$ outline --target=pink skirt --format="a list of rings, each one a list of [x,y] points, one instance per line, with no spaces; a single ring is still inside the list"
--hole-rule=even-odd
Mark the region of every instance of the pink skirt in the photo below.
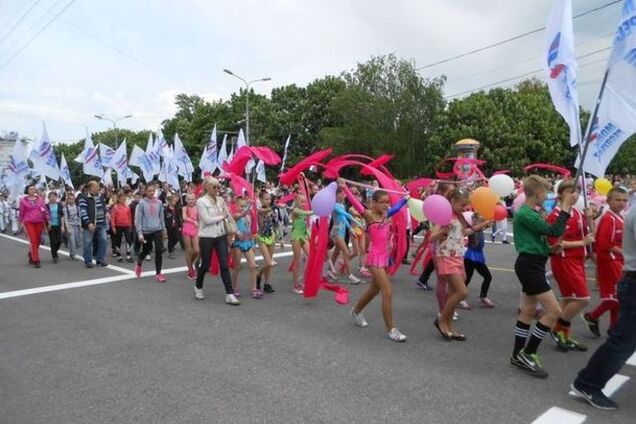
[[[193,237],[197,236],[198,232],[198,228],[192,224],[187,222],[188,223],[184,223],[182,230],[182,234],[185,236],[189,237]]]
[[[365,265],[368,266],[384,268],[390,266],[390,256],[388,252],[375,249],[370,249],[365,262]]]
[[[462,256],[448,257],[443,256],[439,256],[434,258],[436,271],[438,275],[461,275],[465,278],[465,274],[464,259]]]

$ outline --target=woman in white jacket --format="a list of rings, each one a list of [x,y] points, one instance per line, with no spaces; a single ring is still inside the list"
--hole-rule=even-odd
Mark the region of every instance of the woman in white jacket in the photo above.
[[[195,289],[195,298],[199,300],[204,299],[203,290],[203,280],[210,267],[212,251],[216,251],[219,262],[221,277],[226,293],[225,303],[232,305],[239,305],[240,303],[233,293],[231,277],[228,264],[228,248],[224,220],[229,218],[230,214],[224,199],[219,195],[220,185],[219,181],[211,176],[205,179],[204,186],[206,194],[197,200],[196,204],[199,221],[198,237],[201,261],[197,273]]]

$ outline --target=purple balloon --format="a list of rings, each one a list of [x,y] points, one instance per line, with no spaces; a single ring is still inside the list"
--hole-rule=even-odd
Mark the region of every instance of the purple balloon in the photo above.
[[[336,193],[338,186],[336,182],[333,182],[318,192],[312,199],[311,204],[312,209],[317,216],[324,217],[328,217],[332,213],[335,206],[336,200]]]
[[[444,197],[440,195],[431,195],[424,200],[423,208],[425,215],[430,222],[440,226],[447,225],[451,222],[452,216],[452,208],[450,202]]]

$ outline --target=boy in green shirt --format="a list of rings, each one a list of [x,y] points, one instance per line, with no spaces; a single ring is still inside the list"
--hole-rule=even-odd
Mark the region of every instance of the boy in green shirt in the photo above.
[[[540,343],[554,325],[561,312],[559,304],[545,276],[545,267],[550,251],[546,236],[559,237],[563,234],[572,207],[576,202],[578,194],[573,192],[563,196],[561,210],[554,224],[550,225],[536,209],[546,200],[551,185],[546,179],[532,174],[524,180],[523,185],[526,201],[516,213],[513,222],[515,246],[519,254],[515,264],[515,272],[521,284],[523,293],[519,316],[515,328],[515,342],[510,364],[528,371],[534,376],[547,379],[548,374],[544,369],[536,352]],[[530,329],[537,303],[543,305],[545,312],[530,333]]]

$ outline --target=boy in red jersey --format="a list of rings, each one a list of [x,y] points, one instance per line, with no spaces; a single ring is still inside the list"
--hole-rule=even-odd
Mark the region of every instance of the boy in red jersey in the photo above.
[[[595,250],[597,257],[597,278],[601,301],[595,309],[582,316],[589,330],[598,337],[600,336],[599,319],[606,311],[610,310],[610,328],[613,328],[617,321],[620,306],[616,294],[616,285],[621,275],[623,263],[622,247],[624,219],[621,215],[628,201],[628,196],[626,190],[619,188],[613,188],[608,192],[607,199],[608,210],[601,218],[597,228]]]

